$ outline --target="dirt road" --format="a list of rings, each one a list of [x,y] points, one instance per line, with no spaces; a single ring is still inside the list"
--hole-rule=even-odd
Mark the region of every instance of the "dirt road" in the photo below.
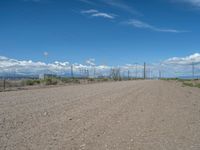
[[[200,150],[200,89],[196,88],[182,87],[178,83],[163,81],[125,81],[121,82],[104,83],[85,85],[78,85],[52,88],[21,91],[6,92],[0,93],[0,149],[3,150],[93,150],[184,150]]]

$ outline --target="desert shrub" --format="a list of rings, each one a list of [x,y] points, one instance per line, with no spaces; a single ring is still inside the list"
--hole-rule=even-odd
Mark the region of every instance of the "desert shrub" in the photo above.
[[[68,78],[63,78],[60,80],[64,83],[70,83],[72,80]]]
[[[182,81],[182,79],[176,78],[161,78],[161,80],[171,81],[172,80],[176,80],[174,81],[178,80]]]
[[[105,81],[103,82],[110,80],[107,78],[103,78],[102,81]]]
[[[34,80],[35,85],[36,84],[40,84],[41,81],[39,80]]]
[[[33,85],[40,84],[40,80],[37,80],[32,79],[28,80],[26,80],[24,81],[26,82],[21,84],[32,86]]]
[[[26,85],[34,85],[34,84],[33,80],[27,80],[25,81]]]
[[[183,85],[193,87],[195,85],[193,83],[183,82]]]
[[[55,78],[45,78],[44,81],[45,84],[48,85],[54,85],[58,84],[58,80]]]
[[[200,83],[198,83],[194,86],[200,88]]]
[[[80,83],[80,80],[75,78],[71,81],[73,81],[73,83]]]
[[[89,77],[88,81],[92,82],[96,80],[94,78],[90,78]]]

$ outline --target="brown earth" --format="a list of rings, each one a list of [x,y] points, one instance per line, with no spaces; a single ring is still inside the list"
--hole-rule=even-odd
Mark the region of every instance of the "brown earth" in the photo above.
[[[103,83],[83,85],[74,85],[70,86],[20,91],[4,92],[0,93],[0,149],[3,150],[97,150],[189,150],[200,150],[200,88],[182,87],[179,83],[163,81],[125,81],[120,82]]]

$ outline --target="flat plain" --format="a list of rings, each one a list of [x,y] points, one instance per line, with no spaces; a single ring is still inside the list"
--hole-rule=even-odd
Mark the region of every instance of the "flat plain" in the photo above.
[[[3,150],[98,150],[200,150],[200,88],[184,87],[176,82],[153,80],[140,81],[132,81],[110,82],[82,85],[76,85],[39,89],[5,92],[0,92],[0,149]]]

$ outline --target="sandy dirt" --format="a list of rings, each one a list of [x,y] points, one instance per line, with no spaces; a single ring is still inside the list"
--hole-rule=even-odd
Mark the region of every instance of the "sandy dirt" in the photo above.
[[[124,81],[122,82],[103,83],[83,85],[74,85],[70,86],[20,91],[4,92],[0,93],[0,150],[93,150],[184,150],[200,150],[200,88],[183,87],[179,84],[174,82],[160,81]]]

